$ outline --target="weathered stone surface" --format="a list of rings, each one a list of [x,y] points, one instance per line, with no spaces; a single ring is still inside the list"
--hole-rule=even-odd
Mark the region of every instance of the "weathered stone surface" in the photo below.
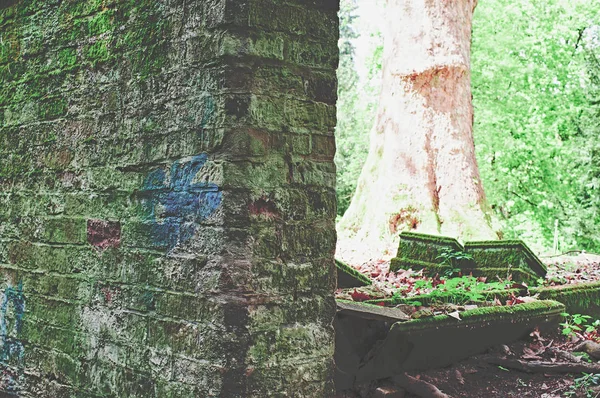
[[[362,274],[360,272],[341,261],[336,259],[335,261],[336,265],[337,275],[337,288],[347,288],[365,286],[373,284],[369,278]]]
[[[556,327],[566,306],[556,301],[545,300],[511,306],[484,307],[460,312],[461,321],[449,315],[440,315],[396,322],[388,322],[382,317],[374,319],[359,312],[339,311],[335,321],[336,329],[336,388],[340,391],[352,388],[356,384],[390,377],[406,371],[445,366],[483,351],[495,345],[508,343],[523,337],[536,327],[552,329]],[[394,310],[382,307],[381,311]]]
[[[518,271],[522,273],[520,280],[534,281],[538,278],[544,278],[547,272],[545,265],[540,260],[521,240],[506,240],[504,241],[486,241],[466,242],[464,247],[466,253],[473,257],[473,262],[480,268],[503,270],[507,272]]]
[[[336,299],[338,313],[353,315],[366,319],[372,319],[393,322],[407,320],[411,318],[401,310],[397,308],[387,308],[380,306],[367,303],[362,303]]]
[[[0,392],[29,397],[201,397],[330,396],[332,391],[333,353],[335,210],[334,125],[335,121],[338,1],[252,0],[143,0],[23,1],[0,2],[0,342]]]
[[[493,278],[497,276],[505,278],[511,275],[513,281],[531,283],[546,276],[546,268],[536,255],[520,240],[466,242],[463,247],[457,240],[448,237],[406,232],[402,232],[400,236],[400,241],[397,256],[391,260],[390,267],[392,271],[400,269],[426,269],[430,274],[459,271],[466,275],[483,276]]]
[[[397,256],[391,260],[390,268],[393,272],[399,269],[421,269],[425,268],[434,273],[439,271],[443,271],[453,267],[453,264],[445,263],[441,256],[446,252],[450,251],[457,252],[461,252],[465,249],[456,239],[448,237],[408,232],[401,232]]]
[[[566,312],[573,314],[585,314],[591,316],[595,319],[600,319],[600,282],[592,282],[588,283],[583,283],[561,286],[543,286],[530,288],[531,294],[537,295],[540,299],[547,300],[556,300],[566,305]]]

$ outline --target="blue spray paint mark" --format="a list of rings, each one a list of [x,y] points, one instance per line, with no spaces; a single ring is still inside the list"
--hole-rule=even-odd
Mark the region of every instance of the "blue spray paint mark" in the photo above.
[[[21,332],[25,307],[25,298],[23,294],[23,286],[20,282],[18,287],[8,286],[1,295],[0,310],[0,362],[4,364],[9,364],[13,366],[22,366],[24,354],[24,347],[18,337]],[[4,368],[0,380],[0,384],[5,392],[14,392],[18,390],[18,375],[8,368]]]
[[[208,159],[207,154],[201,154],[188,159],[174,162],[168,172],[164,169],[157,169],[150,172],[145,179],[143,208],[146,215],[151,221],[151,239],[154,246],[163,247],[170,251],[179,244],[187,242],[193,237],[198,227],[198,223],[207,219],[220,207],[222,199],[222,194],[216,184],[205,181],[194,181],[198,173]]]

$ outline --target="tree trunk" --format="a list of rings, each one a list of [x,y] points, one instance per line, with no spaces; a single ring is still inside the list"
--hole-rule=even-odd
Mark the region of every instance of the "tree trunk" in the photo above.
[[[492,228],[474,152],[473,132],[473,113],[470,80],[471,21],[477,0],[388,0],[386,12],[388,19],[384,38],[383,76],[377,118],[371,134],[370,151],[362,171],[352,203],[339,224],[339,254],[348,261],[355,262],[395,255],[398,234],[404,230],[452,236],[461,239],[497,239]]]

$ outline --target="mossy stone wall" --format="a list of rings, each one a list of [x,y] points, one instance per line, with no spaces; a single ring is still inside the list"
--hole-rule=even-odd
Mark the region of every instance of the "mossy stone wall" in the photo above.
[[[265,397],[269,396],[324,397],[332,394],[334,290],[335,206],[334,139],[337,53],[337,0],[21,0],[0,3],[0,368],[0,392],[26,397]]]

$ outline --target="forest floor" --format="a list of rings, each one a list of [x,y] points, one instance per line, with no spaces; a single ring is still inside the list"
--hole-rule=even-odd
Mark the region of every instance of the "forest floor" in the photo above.
[[[338,398],[377,398],[449,397],[454,398],[515,397],[549,398],[568,397],[600,397],[600,345],[589,346],[596,358],[580,351],[590,351],[581,348],[590,340],[600,342],[599,334],[573,334],[568,338],[559,332],[544,335],[536,330],[525,338],[512,344],[495,347],[487,352],[467,359],[448,367],[418,372],[409,372],[403,379],[405,385],[407,378],[425,382],[420,391],[412,394],[388,380],[365,385],[350,393],[342,394]],[[600,281],[600,255],[577,252],[554,256],[540,256],[549,269],[545,285],[562,285]],[[374,281],[374,291],[388,295],[399,288],[408,291],[414,290],[416,280],[420,277],[405,272],[389,273],[389,261],[380,260],[353,266]],[[435,386],[439,391],[433,391],[427,386]],[[589,325],[594,320],[585,320]]]

